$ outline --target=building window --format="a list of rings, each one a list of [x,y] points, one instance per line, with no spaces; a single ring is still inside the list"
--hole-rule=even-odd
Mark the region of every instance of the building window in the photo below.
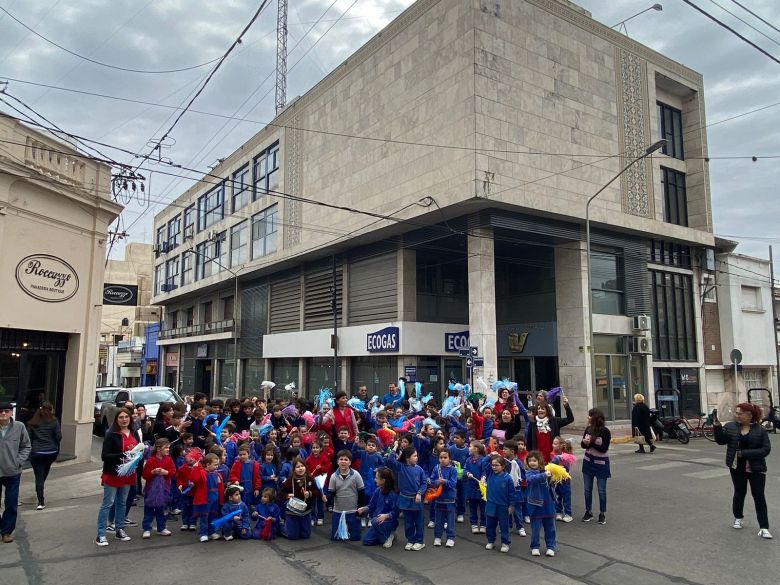
[[[762,307],[760,289],[759,287],[743,285],[741,287],[741,307],[743,311],[761,311]]]
[[[194,324],[195,318],[195,314],[194,307],[189,307],[186,311],[186,326],[191,328]]]
[[[660,240],[652,240],[651,262],[657,264],[690,269],[691,267],[691,252],[689,246]]]
[[[171,250],[178,246],[180,242],[179,238],[181,231],[181,216],[177,215],[177,216],[168,222],[167,229],[167,241],[168,249]]]
[[[249,258],[249,220],[242,222],[231,229],[230,253],[231,259],[231,267],[235,268],[247,262]]]
[[[714,275],[710,274],[704,274],[702,277],[701,291],[702,289],[702,298],[704,302],[708,302],[717,303],[717,288],[715,282]]]
[[[222,300],[223,313],[222,320],[232,320],[234,316],[234,296],[230,296],[226,297]]]
[[[653,294],[653,323],[654,359],[668,361],[696,361],[696,338],[691,275],[655,271],[651,271]]]
[[[200,197],[198,201],[198,214],[199,222],[198,230],[200,231],[205,229],[224,218],[224,198],[225,188],[224,183],[219,185],[206,194]]]
[[[166,271],[165,283],[170,291],[178,286],[180,262],[179,256],[177,256],[169,260],[165,263]]]
[[[252,259],[260,258],[276,251],[277,250],[278,222],[278,204],[275,204],[252,217]]]
[[[203,323],[211,323],[213,315],[212,314],[213,305],[211,301],[202,303]]]
[[[232,210],[234,212],[242,208],[252,201],[252,193],[250,189],[250,167],[247,165],[233,174],[233,182],[232,186],[233,200]]]
[[[195,206],[190,204],[185,210],[183,214],[184,232],[184,239],[186,240],[191,238],[194,236],[195,210]]]
[[[592,253],[591,263],[592,297],[592,313],[601,314],[624,315],[624,274],[623,257],[609,252],[597,251]]]
[[[198,280],[217,274],[223,270],[227,261],[226,232],[221,232],[215,236],[214,240],[202,242],[196,247],[196,270],[195,279]]]
[[[701,400],[698,376],[699,371],[695,368],[654,368],[654,382],[656,393],[656,400],[661,411],[661,416],[695,416],[701,413]],[[659,396],[671,397],[672,393],[660,391],[670,389],[679,391],[679,400],[659,400]]]
[[[662,152],[670,157],[684,160],[681,114],[680,110],[657,101],[657,107],[659,130],[659,138],[667,140],[667,144],[663,148]]]
[[[164,264],[160,264],[155,266],[154,275],[154,296],[161,294],[161,286],[163,282],[164,276]]]
[[[155,245],[158,252],[162,252],[163,245],[166,240],[166,226],[164,225],[157,229],[155,241]]]
[[[687,196],[686,191],[685,174],[667,168],[661,167],[662,183],[664,195],[664,221],[674,224],[684,226],[688,226]]]
[[[253,170],[254,198],[256,199],[268,193],[277,189],[279,184],[279,147],[277,143],[255,157],[253,161]]]
[[[758,388],[766,388],[764,381],[764,371],[759,369],[743,369],[743,377],[745,385],[745,389],[748,390]]]
[[[181,284],[182,286],[190,284],[193,282],[194,272],[194,265],[195,255],[191,252],[184,252],[182,255],[181,278]]]
[[[179,325],[178,320],[178,311],[173,310],[169,314],[169,325],[170,329],[177,329]]]

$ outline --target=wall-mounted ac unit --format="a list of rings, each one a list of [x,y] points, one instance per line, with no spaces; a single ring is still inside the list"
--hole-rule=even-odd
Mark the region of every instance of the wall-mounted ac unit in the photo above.
[[[652,341],[650,337],[638,336],[633,337],[629,338],[629,353],[636,354],[648,354],[652,353]]]
[[[171,283],[163,283],[161,286],[161,291],[164,292],[170,292],[176,289],[177,288],[175,284]]]
[[[185,228],[184,232],[184,236],[183,236],[185,241],[188,240],[192,239],[194,236],[194,230],[192,226]]]
[[[645,315],[638,315],[633,317],[633,331],[650,331],[651,327],[651,322],[649,317]]]

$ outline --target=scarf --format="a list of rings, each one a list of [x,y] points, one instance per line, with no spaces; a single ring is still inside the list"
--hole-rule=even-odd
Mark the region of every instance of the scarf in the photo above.
[[[537,432],[542,433],[550,433],[551,431],[548,417],[540,418],[536,417]]]

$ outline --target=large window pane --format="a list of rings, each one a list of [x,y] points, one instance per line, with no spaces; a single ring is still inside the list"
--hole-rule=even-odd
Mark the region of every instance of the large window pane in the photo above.
[[[247,220],[232,228],[231,233],[231,240],[230,244],[231,248],[231,267],[235,268],[247,262],[249,258],[249,221]]]
[[[682,115],[680,110],[657,101],[657,108],[660,138],[666,139],[667,143],[662,150],[663,154],[679,159],[684,159],[682,132]]]
[[[233,191],[233,213],[247,205],[252,200],[252,194],[250,182],[250,169],[248,165],[233,174],[232,193]]]
[[[252,217],[252,259],[259,258],[274,252],[277,250],[278,223],[278,204],[275,204]]]
[[[685,178],[685,174],[669,169],[662,167],[662,184],[664,192],[664,219],[666,222],[684,226],[688,226],[687,196]]]
[[[696,343],[695,320],[693,304],[692,276],[687,274],[668,273],[657,271],[650,271],[653,289],[653,315],[654,358],[658,360],[670,360],[691,361],[696,359]]]
[[[624,289],[623,258],[613,253],[596,251],[591,253],[591,268],[593,313],[620,315],[624,314]]]

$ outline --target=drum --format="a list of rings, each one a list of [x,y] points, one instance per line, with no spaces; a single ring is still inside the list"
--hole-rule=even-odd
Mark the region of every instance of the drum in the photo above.
[[[298,498],[293,497],[287,500],[287,507],[288,511],[298,514],[305,514],[308,509],[307,503],[305,501]]]

